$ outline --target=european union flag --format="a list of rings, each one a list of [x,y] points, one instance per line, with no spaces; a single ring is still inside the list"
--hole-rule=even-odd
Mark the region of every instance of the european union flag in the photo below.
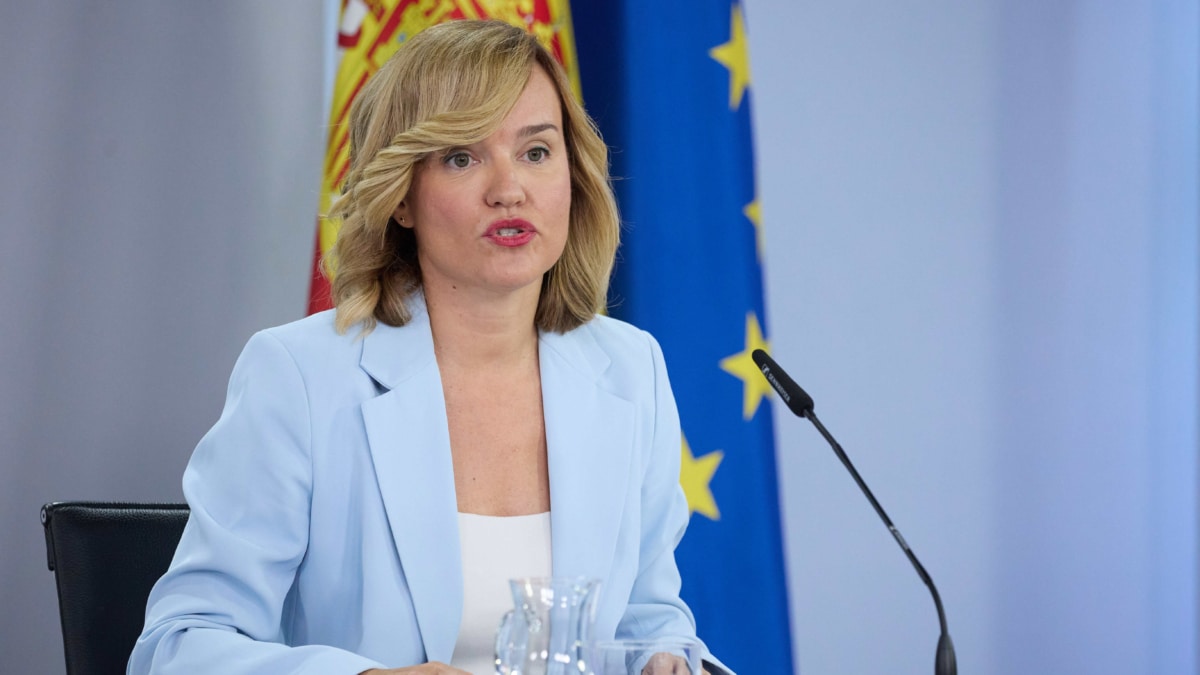
[[[767,348],[761,263],[761,225],[754,179],[750,108],[751,84],[745,23],[741,3],[725,0],[616,1],[600,3],[575,2],[572,6],[584,99],[612,149],[615,186],[626,226],[614,282],[612,313],[652,332],[662,344],[679,407],[684,435],[682,481],[693,517],[677,555],[684,580],[683,595],[695,612],[702,637],[727,665],[744,673],[793,673],[775,460],[771,407],[763,403],[770,389],[749,356],[755,348]]]

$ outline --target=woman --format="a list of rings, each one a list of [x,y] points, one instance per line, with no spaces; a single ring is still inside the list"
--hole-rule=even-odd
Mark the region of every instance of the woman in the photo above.
[[[351,168],[333,212],[344,221],[331,262],[335,310],[254,335],[235,366],[223,415],[198,446],[183,479],[191,516],[171,568],[151,592],[145,629],[131,657],[129,672],[491,673],[493,636],[501,614],[511,606],[505,579],[519,576],[585,576],[604,580],[596,613],[596,639],[695,635],[693,616],[678,596],[680,581],[673,553],[689,515],[679,484],[680,425],[659,348],[649,334],[596,314],[602,308],[618,238],[617,210],[607,180],[607,150],[570,92],[561,67],[527,33],[501,23],[461,21],[436,26],[410,39],[360,93],[351,114]]]

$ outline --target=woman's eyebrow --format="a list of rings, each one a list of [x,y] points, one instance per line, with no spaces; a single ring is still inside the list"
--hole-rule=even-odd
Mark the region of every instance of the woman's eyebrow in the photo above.
[[[522,138],[535,135],[544,131],[558,129],[557,125],[550,123],[543,123],[522,127],[518,133],[518,137]]]

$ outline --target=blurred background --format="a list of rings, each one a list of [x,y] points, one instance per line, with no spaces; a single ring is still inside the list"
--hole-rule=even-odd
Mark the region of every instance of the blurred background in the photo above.
[[[866,1],[746,0],[770,330],[773,354],[815,398],[818,410],[939,584],[963,674],[1198,673],[1198,380],[1200,5],[1185,0],[950,0]],[[64,669],[53,575],[47,571],[38,508],[51,500],[180,500],[179,479],[192,447],[220,413],[228,371],[252,332],[305,314],[325,132],[336,1],[76,2],[0,4],[0,197],[5,245],[0,286],[0,671],[50,674]],[[776,406],[777,439],[795,658],[804,674],[931,673],[938,624],[927,592],[843,469],[809,425]]]

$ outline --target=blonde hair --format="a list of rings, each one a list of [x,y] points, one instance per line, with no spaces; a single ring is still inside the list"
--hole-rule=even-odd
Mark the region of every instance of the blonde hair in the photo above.
[[[535,66],[543,68],[555,85],[561,102],[571,179],[571,203],[567,241],[562,256],[544,276],[535,321],[538,329],[563,333],[584,324],[603,308],[619,238],[619,217],[609,180],[607,149],[590,118],[572,95],[564,70],[531,34],[500,21],[460,21],[439,24],[412,37],[371,79],[356,98],[350,113],[350,166],[340,197],[332,204],[330,216],[343,220],[336,244],[324,262],[326,273],[332,277],[332,296],[336,311],[335,325],[339,333],[360,322],[364,331],[372,331],[376,321],[400,327],[412,318],[407,299],[422,286],[414,232],[398,225],[391,215],[408,193],[417,165],[428,155],[450,147],[481,142],[499,127],[520,96]]]

